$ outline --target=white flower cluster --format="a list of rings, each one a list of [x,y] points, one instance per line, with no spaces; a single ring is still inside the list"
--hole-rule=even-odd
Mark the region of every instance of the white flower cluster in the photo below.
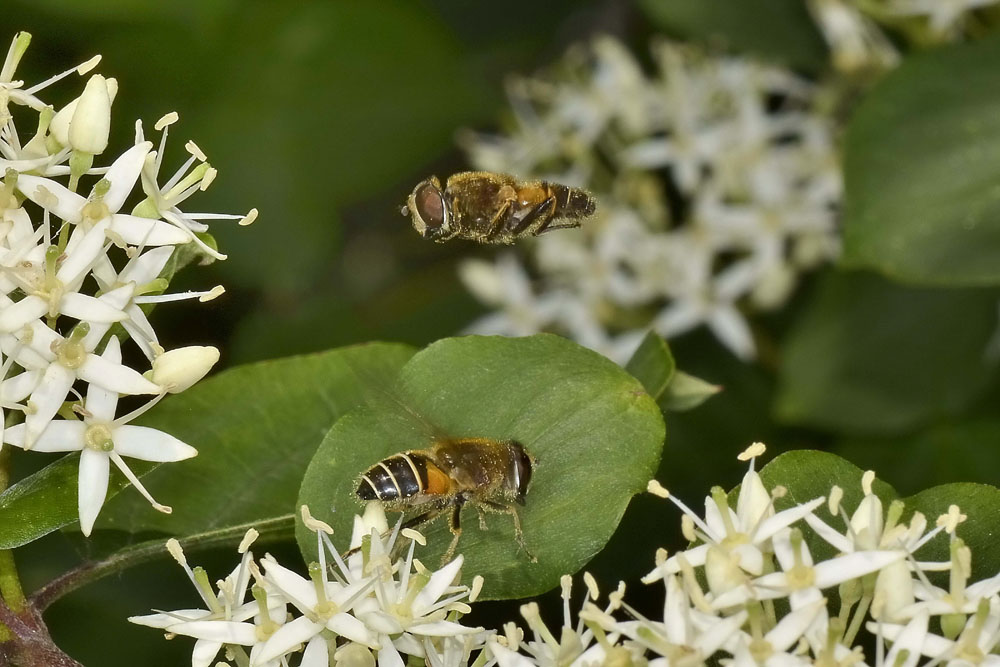
[[[456,584],[462,556],[433,573],[413,559],[414,543],[424,539],[414,531],[389,530],[380,505],[369,503],[364,518],[356,517],[350,555],[344,560],[332,546],[329,527],[303,513],[305,524],[317,532],[320,560],[309,567],[311,582],[265,557],[262,572],[247,549],[254,536],[244,539],[242,564],[213,590],[204,571],[189,569],[176,543],[169,546],[199,590],[207,608],[172,611],[132,618],[134,622],[197,638],[193,666],[209,667],[225,646],[227,660],[243,667],[317,667],[335,664],[402,667],[402,653],[433,667],[586,667],[592,665],[695,666],[705,664],[836,667],[1000,664],[1000,574],[970,585],[971,552],[955,532],[965,518],[954,505],[930,528],[920,512],[902,524],[903,504],[896,500],[886,509],[872,490],[874,473],[863,475],[864,498],[850,516],[840,504],[843,491],[834,486],[829,495],[778,512],[774,506],[786,490],[768,490],[754,469],[754,459],[765,451],[757,442],[739,457],[750,463],[733,510],[724,491],[715,488],[705,502],[704,517],[697,515],[654,481],[649,492],[671,499],[683,512],[682,529],[693,546],[669,557],[662,549],[644,583],[662,583],[666,591],[661,618],[648,618],[626,603],[623,583],[600,605],[598,584],[588,572],[582,575],[587,588],[575,621],[571,612],[571,577],[562,577],[563,617],[560,628],[547,627],[535,602],[520,607],[531,636],[511,622],[497,632],[459,624],[483,584],[478,577],[470,589]],[[922,561],[917,553],[936,536],[949,540],[951,558],[945,562]],[[808,543],[827,542],[837,555],[817,563]],[[842,530],[835,529],[815,513],[823,505],[844,522]],[[409,540],[405,557],[390,561],[399,539]],[[253,577],[253,601],[246,602],[247,586]],[[327,569],[326,553],[334,559],[336,568]],[[302,650],[298,664],[290,657]]]
[[[740,57],[713,57],[669,42],[655,44],[652,53],[658,71],[648,76],[623,46],[610,38],[600,38],[584,51],[570,52],[558,70],[548,77],[515,81],[509,87],[513,124],[505,136],[465,134],[463,142],[477,168],[551,180],[591,189],[599,200],[598,213],[579,230],[542,235],[531,248],[536,280],[513,254],[502,254],[493,262],[469,260],[460,269],[462,280],[477,297],[499,310],[471,325],[472,332],[522,335],[548,329],[560,332],[619,361],[625,361],[649,328],[668,338],[706,323],[720,340],[742,358],[754,357],[755,344],[743,312],[748,308],[767,309],[781,305],[794,287],[798,273],[837,255],[836,212],[842,189],[832,120],[819,109],[822,90],[788,72]]]
[[[192,667],[210,667],[214,662],[224,648],[226,660],[243,667],[286,667],[293,655],[298,655],[298,667],[314,667],[336,664],[348,667],[374,667],[376,657],[381,667],[403,667],[403,654],[423,659],[428,666],[468,665],[471,653],[482,649],[489,635],[481,628],[464,627],[459,621],[481,589],[482,579],[477,577],[471,588],[457,584],[463,560],[461,556],[436,571],[430,571],[413,557],[416,543],[425,544],[423,536],[410,529],[400,530],[400,522],[390,531],[380,503],[368,503],[363,517],[356,516],[349,554],[344,559],[331,542],[332,528],[311,517],[306,506],[301,507],[304,524],[317,535],[318,562],[311,563],[307,579],[284,567],[268,554],[258,564],[249,548],[258,535],[251,529],[238,550],[244,555],[237,569],[213,588],[204,569],[189,567],[177,541],[168,542],[168,548],[185,570],[203,600],[206,609],[187,609],[129,618],[133,623],[166,630],[168,636],[183,635],[196,638]],[[393,561],[392,554],[400,550],[406,555]]]
[[[846,72],[887,69],[899,63],[899,52],[886,31],[905,38],[919,45],[955,41],[963,38],[978,22],[974,11],[999,4],[999,0],[862,0],[808,0],[808,5],[815,20],[830,48],[833,65],[839,70]]]
[[[162,136],[157,150],[145,139],[141,122],[136,122],[134,144],[106,166],[95,166],[107,149],[117,82],[95,73],[88,78],[80,95],[58,110],[38,97],[43,90],[67,76],[88,74],[99,62],[100,56],[31,87],[14,76],[31,39],[28,33],[15,35],[0,72],[0,399],[0,442],[38,452],[79,452],[79,515],[82,532],[89,534],[105,499],[111,462],[162,512],[170,509],[152,500],[122,457],[158,462],[178,461],[196,455],[196,450],[166,433],[127,424],[167,393],[181,392],[205,375],[219,357],[218,349],[194,346],[164,352],[145,314],[152,304],[191,297],[206,301],[222,293],[222,287],[199,293],[166,294],[171,260],[178,264],[182,246],[197,247],[204,256],[224,258],[202,238],[207,219],[234,218],[247,225],[257,213],[241,216],[183,213],[177,206],[210,184],[215,174],[198,147],[188,143],[189,159],[161,184],[160,171],[169,125],[177,120],[177,114],[166,115],[154,127]],[[123,363],[119,336],[132,340],[149,365],[144,373]],[[118,399],[124,395],[150,395],[152,401],[126,415],[116,416]],[[139,182],[141,191],[130,214],[121,212]]]

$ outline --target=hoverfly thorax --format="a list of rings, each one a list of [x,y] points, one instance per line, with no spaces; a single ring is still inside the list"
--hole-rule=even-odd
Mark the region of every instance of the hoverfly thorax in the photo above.
[[[408,198],[407,206],[402,210],[403,215],[410,214],[415,230],[424,238],[434,240],[447,236],[450,231],[450,214],[445,195],[440,183],[435,176],[418,184]]]

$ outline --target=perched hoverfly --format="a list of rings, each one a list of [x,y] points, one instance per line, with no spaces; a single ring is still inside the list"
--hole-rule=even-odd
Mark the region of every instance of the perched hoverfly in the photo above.
[[[582,219],[594,214],[596,201],[586,190],[544,181],[522,181],[510,175],[490,172],[461,172],[449,177],[444,188],[435,176],[418,183],[400,212],[411,217],[413,226],[422,237],[442,243],[455,237],[489,244],[511,244],[521,237],[541,234],[552,230],[579,227]]]
[[[524,543],[520,520],[515,504],[524,505],[535,459],[517,441],[482,438],[436,439],[427,449],[411,450],[390,456],[374,465],[361,475],[356,494],[363,501],[379,500],[389,511],[421,510],[419,514],[405,523],[405,528],[418,525],[450,511],[449,527],[453,537],[442,562],[451,559],[461,534],[461,511],[466,502],[481,510],[510,514],[513,518],[516,539],[520,547],[534,560]],[[483,518],[480,512],[480,524],[483,528]]]

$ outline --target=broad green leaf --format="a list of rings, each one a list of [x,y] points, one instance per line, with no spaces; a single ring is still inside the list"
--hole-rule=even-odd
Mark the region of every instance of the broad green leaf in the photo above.
[[[57,460],[31,475],[20,480],[0,494],[0,549],[12,549],[29,543],[49,533],[78,520],[77,499],[79,454],[69,454]],[[112,475],[108,490],[108,498],[113,497],[127,485],[125,478],[112,468]]]
[[[750,52],[792,67],[813,71],[823,70],[827,63],[827,49],[802,0],[667,0],[641,0],[639,5],[653,22],[670,33],[682,37],[722,46],[737,52]]]
[[[465,556],[465,576],[484,575],[486,598],[511,598],[540,593],[557,585],[560,575],[575,572],[607,543],[633,495],[642,491],[657,467],[665,430],[659,409],[636,379],[602,356],[554,335],[538,335],[526,338],[466,337],[441,340],[415,355],[401,371],[391,400],[377,401],[338,420],[313,458],[303,482],[299,502],[308,505],[315,516],[331,524],[342,547],[351,533],[352,515],[361,510],[355,495],[360,473],[397,451],[428,448],[435,437],[478,437],[518,440],[537,460],[524,507],[519,508],[526,544],[539,561],[533,564],[513,539],[512,517],[502,514],[485,514],[487,531],[480,530],[474,509],[465,508],[458,552]],[[445,520],[436,520],[421,528],[429,540],[418,556],[429,565],[436,565],[452,539]],[[315,536],[298,527],[299,542],[307,561],[315,560]]]
[[[974,482],[989,483],[997,481],[997,472],[1000,468],[1000,419],[982,418],[951,423],[940,424],[917,433],[890,438],[852,438],[836,444],[834,452],[867,469],[877,470],[902,493],[911,493],[943,483],[958,482]]]
[[[676,370],[676,363],[667,342],[655,332],[649,332],[626,365],[625,369],[640,381],[650,396],[655,400],[659,400],[666,390]]]
[[[972,578],[970,582],[993,576],[1000,572],[1000,551],[996,547],[997,536],[1000,532],[1000,489],[991,485],[966,483],[956,483],[936,486],[905,499],[907,513],[917,511],[923,513],[931,527],[939,516],[948,513],[950,505],[956,505],[967,518],[958,528],[956,534],[970,547],[972,554]],[[921,560],[942,562],[949,560],[949,548],[947,539],[936,538],[918,552]]]
[[[158,515],[138,494],[124,493],[106,507],[97,525],[131,531],[158,530],[171,534],[188,534],[294,512],[296,495],[304,472],[324,434],[339,417],[362,402],[367,383],[388,382],[413,353],[412,347],[396,344],[376,343],[237,367],[202,382],[183,393],[166,399],[143,418],[143,424],[168,432],[200,450],[198,458],[162,467],[142,481],[158,500],[173,507],[173,515]]]
[[[851,433],[889,434],[908,429],[935,418],[960,412],[982,391],[996,366],[985,352],[996,328],[996,292],[980,289],[956,290],[902,287],[873,274],[830,272],[820,284],[815,295],[785,339],[776,404],[777,416],[786,422]]]
[[[922,284],[953,285],[1000,285],[1000,135],[1000,34],[972,42],[943,48],[908,58],[861,101],[848,127],[845,162],[846,196],[844,227],[844,261],[847,265],[875,269],[895,279]]]

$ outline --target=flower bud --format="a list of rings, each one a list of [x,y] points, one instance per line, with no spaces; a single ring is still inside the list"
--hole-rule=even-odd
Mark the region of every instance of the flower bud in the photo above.
[[[79,99],[69,124],[68,137],[68,145],[77,151],[94,155],[102,153],[107,148],[110,126],[112,97],[110,89],[110,82],[101,75],[93,75],[88,81],[84,91]]]
[[[179,393],[187,389],[205,376],[219,359],[219,350],[211,346],[189,346],[166,352],[154,359],[150,379],[169,393]]]

